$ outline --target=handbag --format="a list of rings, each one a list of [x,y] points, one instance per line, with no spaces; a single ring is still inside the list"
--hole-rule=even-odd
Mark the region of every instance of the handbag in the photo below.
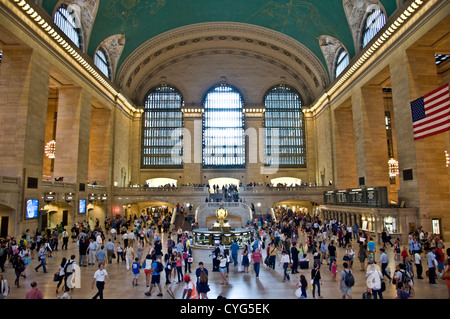
[[[53,279],[54,282],[58,282],[60,280],[61,276],[59,274],[60,272],[59,271],[55,273]]]
[[[344,261],[349,261],[350,259],[350,257],[346,255],[344,255],[343,258]]]

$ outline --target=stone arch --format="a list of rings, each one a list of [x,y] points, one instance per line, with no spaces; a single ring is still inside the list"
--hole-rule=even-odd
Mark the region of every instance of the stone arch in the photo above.
[[[98,10],[99,1],[93,0],[60,0],[57,4],[54,9],[53,15],[59,7],[63,4],[69,5],[78,12],[79,20],[81,25],[80,25],[83,35],[83,43],[86,53],[88,46],[91,33],[95,20],[96,15]]]
[[[327,35],[323,35],[318,38],[320,46],[325,58],[330,76],[330,80],[334,80],[335,76],[334,77],[336,66],[337,55],[341,48],[349,54],[348,51],[342,42],[335,38],[331,36]]]
[[[347,20],[352,33],[355,49],[357,55],[361,50],[361,40],[363,25],[363,23],[368,13],[374,6],[378,6],[384,13],[387,18],[386,10],[379,0],[343,0],[343,5]]]
[[[122,91],[138,103],[144,91],[150,86],[166,71],[176,64],[187,65],[193,60],[220,56],[221,61],[228,59],[257,63],[261,66],[265,64],[271,67],[278,68],[277,75],[284,74],[292,81],[297,81],[293,86],[299,88],[299,92],[305,99],[307,104],[312,103],[315,99],[325,88],[329,81],[325,68],[318,58],[304,45],[288,36],[269,29],[244,23],[226,22],[213,22],[209,23],[201,23],[178,28],[164,33],[149,40],[134,51],[120,66],[115,82]],[[187,102],[192,98],[186,97]],[[196,93],[195,99],[200,94]],[[203,83],[201,90],[205,87]],[[218,73],[218,77],[223,75]],[[171,82],[175,82],[171,77]]]

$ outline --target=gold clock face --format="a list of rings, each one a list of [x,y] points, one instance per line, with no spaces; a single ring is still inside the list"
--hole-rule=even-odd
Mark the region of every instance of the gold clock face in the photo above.
[[[217,218],[221,219],[225,219],[227,215],[227,210],[222,208],[218,208],[220,209],[217,209],[216,214]]]

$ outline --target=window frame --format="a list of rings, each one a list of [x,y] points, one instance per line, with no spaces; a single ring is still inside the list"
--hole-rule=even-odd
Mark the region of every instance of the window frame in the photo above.
[[[344,47],[340,47],[337,51],[335,59],[334,68],[334,73],[333,71],[334,77],[335,79],[339,77],[339,76],[348,66],[350,61],[350,57],[347,51]],[[345,61],[346,58],[347,62],[345,66],[343,67],[339,73],[337,73],[338,69],[341,65],[343,61]],[[345,53],[345,57],[341,59],[341,55],[344,53]]]
[[[184,105],[184,99],[182,94],[176,87],[169,85],[161,84],[150,89],[145,96],[144,101],[144,112],[142,113],[141,126],[141,169],[183,169],[183,161],[184,143],[182,143],[179,155],[181,156],[181,163],[170,163],[163,159],[168,159],[175,145],[183,141],[184,134],[181,135],[179,141],[175,141],[171,138],[174,131],[168,132],[171,130],[184,129],[184,118],[182,108]],[[162,94],[177,95],[180,101],[179,106],[174,107],[160,106],[149,106],[150,94]],[[177,114],[168,119],[164,112]],[[159,158],[162,163],[150,163],[152,158],[157,162]],[[153,149],[154,153],[146,154],[147,149],[149,152]],[[145,125],[147,120],[150,125]],[[168,127],[168,123],[173,125]],[[163,92],[158,92],[159,89]],[[171,92],[163,91],[170,90]],[[154,116],[154,123],[152,116]]]
[[[366,47],[368,43],[370,43],[375,37],[383,28],[386,24],[387,18],[386,14],[381,7],[377,5],[373,5],[371,11],[367,10],[365,17],[362,21],[361,27],[360,50]],[[382,13],[379,15],[372,19],[372,15],[373,15],[377,12]],[[376,22],[380,19],[382,19],[382,24]],[[378,29],[374,32],[368,32],[373,29]],[[369,26],[368,22],[371,18],[372,22]],[[375,24],[375,28],[371,26]]]
[[[305,118],[302,111],[303,102],[300,93],[292,86],[284,84],[278,84],[269,89],[264,96],[263,103],[265,110],[263,120],[264,135],[265,139],[264,146],[264,165],[269,166],[278,165],[279,168],[307,168],[306,138],[305,131]],[[293,137],[282,133],[282,131],[279,131],[279,137],[295,143],[291,144],[283,145],[281,139],[278,148],[278,153],[285,156],[278,157],[278,163],[268,163],[268,157],[273,153],[269,152],[269,145],[271,152],[272,147],[268,144],[269,129],[280,129],[289,132],[296,130]],[[299,107],[270,107],[268,104],[268,96],[271,94],[287,94],[283,92],[276,92],[276,90],[280,90],[282,88],[289,90],[288,94],[292,94],[297,96],[297,101],[292,100],[288,102],[292,104],[298,103]],[[290,112],[294,116],[288,117],[276,116],[271,119],[267,116],[273,113],[279,115]],[[291,163],[282,163],[281,158],[286,159],[290,157]],[[277,125],[277,123],[292,123],[292,125]],[[274,122],[273,125],[267,126],[270,119]],[[298,118],[299,122],[299,126],[294,126],[295,122]],[[298,117],[295,116],[295,112],[298,112]],[[293,149],[298,149],[298,152],[294,152]],[[283,149],[290,150],[287,152],[283,151]]]
[[[82,28],[76,26],[76,22],[72,15],[68,10],[69,6],[68,4],[63,3],[56,9],[54,14],[53,21],[60,30],[73,42],[75,46],[79,48],[85,53],[84,37]],[[63,19],[65,21],[65,25],[62,25],[58,22],[61,21],[62,23]],[[78,44],[75,40],[75,34],[77,36]],[[67,17],[71,17],[72,19],[70,22]],[[68,27],[71,29],[66,29],[63,27]],[[59,16],[62,19],[58,19]],[[71,34],[67,32],[73,33]],[[80,19],[80,17],[77,18]]]
[[[244,108],[245,102],[242,93],[236,88],[228,84],[218,84],[209,88],[204,95],[202,104],[204,109],[202,120],[202,167],[205,169],[241,169],[246,167],[246,154],[245,131],[245,119]],[[227,87],[231,89],[231,93],[237,94],[239,98],[239,106],[234,111],[233,107],[228,109],[232,112],[235,112],[239,114],[237,121],[241,120],[241,125],[227,128],[237,130],[234,136],[229,138],[237,139],[237,141],[241,140],[240,144],[233,146],[239,150],[233,154],[235,156],[227,156],[229,147],[224,144],[225,152],[222,156],[222,158],[230,158],[234,157],[239,158],[241,163],[223,163],[223,162],[216,164],[210,163],[206,163],[206,156],[205,156],[208,146],[215,148],[220,148],[219,144],[208,145],[205,136],[208,129],[219,131],[222,127],[216,126],[207,127],[207,117],[209,112],[229,110],[226,108],[208,107],[207,102],[208,95],[221,87]],[[211,153],[212,157],[221,155],[215,155],[215,153]]]
[[[108,79],[112,80],[112,69],[110,60],[109,55],[107,51],[104,47],[100,47],[95,51],[94,58],[94,64]],[[98,52],[102,53],[104,57],[104,61],[101,57],[98,57]],[[105,74],[103,69],[101,68],[104,67],[107,69],[108,74]],[[98,65],[97,61],[101,60],[102,64],[103,65]]]

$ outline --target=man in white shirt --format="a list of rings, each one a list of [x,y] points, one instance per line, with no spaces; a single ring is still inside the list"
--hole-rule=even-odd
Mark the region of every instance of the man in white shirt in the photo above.
[[[414,255],[414,259],[416,267],[417,277],[419,279],[423,279],[422,275],[423,271],[422,262],[422,258],[419,252],[417,250]]]
[[[111,282],[107,272],[104,268],[104,264],[99,264],[99,269],[94,273],[91,290],[92,289],[94,288],[94,284],[95,282],[98,290],[97,294],[93,297],[93,299],[97,299],[98,297],[103,300],[103,293],[105,280],[106,278],[111,286]]]
[[[96,240],[97,246],[100,247],[101,247],[103,242],[100,232],[98,234],[97,232]]]
[[[132,246],[134,246],[135,236],[133,229],[128,235],[128,243]]]
[[[116,240],[116,236],[117,232],[115,228],[113,226],[110,231],[111,235],[111,239],[114,241]]]
[[[68,245],[69,235],[65,228],[64,229],[62,233],[62,239],[63,243],[61,248],[63,251],[64,247],[66,251],[68,247]]]

